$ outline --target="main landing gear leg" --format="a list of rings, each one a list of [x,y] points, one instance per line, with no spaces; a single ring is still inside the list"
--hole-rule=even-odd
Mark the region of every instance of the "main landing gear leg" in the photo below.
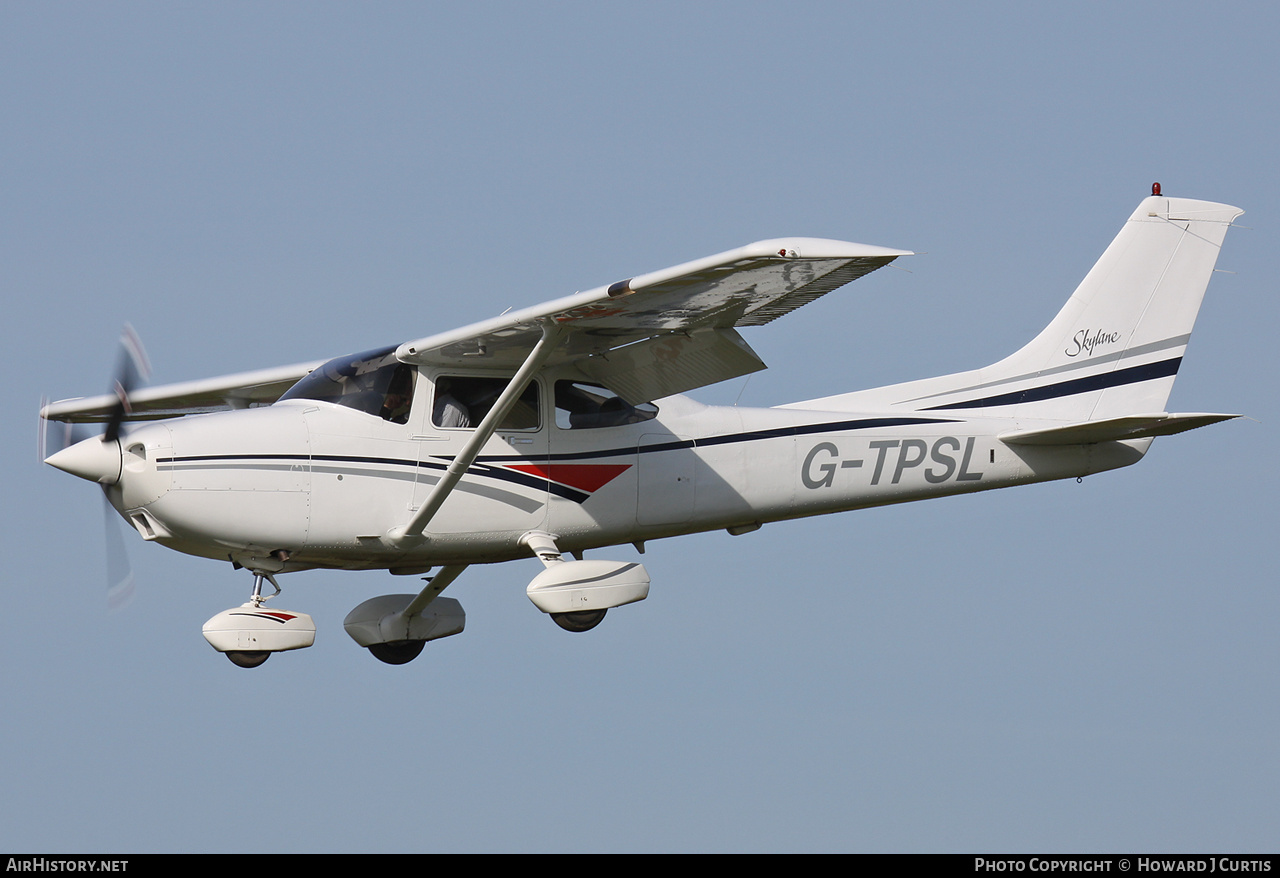
[[[373,656],[384,663],[398,665],[412,661],[421,653],[427,641],[460,633],[464,628],[465,614],[459,602],[450,598],[439,597],[440,593],[466,569],[466,564],[444,566],[435,576],[427,578],[427,584],[418,595],[382,595],[364,602],[351,611],[344,621],[345,630],[361,646],[366,647]]]
[[[546,567],[528,586],[527,594],[533,603],[560,627],[570,632],[583,632],[591,630],[603,620],[608,609],[644,599],[648,592],[650,580],[643,566],[637,563],[585,560],[565,561],[556,543],[556,535],[534,531],[523,535],[521,540]]]

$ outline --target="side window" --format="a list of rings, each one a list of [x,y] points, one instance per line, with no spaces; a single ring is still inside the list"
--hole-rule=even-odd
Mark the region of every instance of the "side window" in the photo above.
[[[476,428],[488,413],[510,381],[505,377],[499,378],[460,376],[440,376],[436,378],[432,418],[434,426],[448,428]],[[497,428],[501,430],[537,430],[540,426],[538,382],[531,382]]]
[[[556,424],[560,429],[592,429],[637,423],[654,418],[658,412],[658,407],[651,403],[643,403],[637,406],[632,406],[611,390],[599,385],[583,382],[562,380],[555,382]]]
[[[417,369],[404,363],[397,365],[392,374],[385,397],[379,407],[379,415],[386,420],[399,424],[407,424],[413,397]]]

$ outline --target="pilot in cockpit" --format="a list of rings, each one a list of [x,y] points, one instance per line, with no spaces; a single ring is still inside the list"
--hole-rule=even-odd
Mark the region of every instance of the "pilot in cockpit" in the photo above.
[[[436,392],[433,413],[433,422],[436,426],[452,428],[464,428],[472,426],[468,407],[452,395],[452,379],[442,377],[437,380],[435,388]]]

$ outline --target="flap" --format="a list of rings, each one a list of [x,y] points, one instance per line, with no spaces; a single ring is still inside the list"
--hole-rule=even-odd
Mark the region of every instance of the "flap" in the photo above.
[[[765,369],[766,365],[734,329],[705,329],[687,333],[662,334],[579,362],[579,368],[595,381],[610,388],[632,406]]]

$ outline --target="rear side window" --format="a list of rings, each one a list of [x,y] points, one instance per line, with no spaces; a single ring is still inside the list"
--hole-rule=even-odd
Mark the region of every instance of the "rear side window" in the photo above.
[[[600,385],[567,380],[555,382],[556,424],[560,429],[593,429],[637,423],[654,418],[658,412],[657,406],[651,403],[643,403],[637,406],[629,404],[614,392]]]

